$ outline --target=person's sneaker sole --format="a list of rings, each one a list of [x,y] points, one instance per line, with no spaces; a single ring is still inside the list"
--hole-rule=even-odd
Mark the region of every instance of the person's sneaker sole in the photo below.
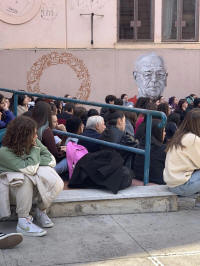
[[[32,232],[34,233],[28,232],[26,231],[21,228],[22,227],[17,226],[16,232],[17,231],[19,233],[23,234],[25,236],[38,237],[45,236],[47,233],[48,232],[44,230],[41,232]]]
[[[0,249],[5,249],[12,248],[22,242],[23,238],[22,234],[20,233],[11,233],[1,237],[0,240]]]

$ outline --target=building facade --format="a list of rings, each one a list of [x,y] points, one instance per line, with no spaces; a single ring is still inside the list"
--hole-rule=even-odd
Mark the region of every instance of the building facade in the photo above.
[[[200,73],[200,53],[199,0],[25,0],[21,1],[1,0],[0,7],[0,87],[15,89],[23,89],[29,91],[45,93],[57,96],[68,94],[84,99],[99,101],[104,101],[106,94],[114,94],[118,96],[125,92],[131,97],[137,95],[137,89],[133,76],[134,64],[138,56],[153,51],[164,58],[165,63],[168,73],[168,83],[164,94],[167,98],[174,95],[180,98],[192,93],[199,95]]]

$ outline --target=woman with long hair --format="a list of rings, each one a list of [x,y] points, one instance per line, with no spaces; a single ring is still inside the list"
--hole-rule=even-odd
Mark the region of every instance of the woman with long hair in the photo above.
[[[178,113],[180,117],[180,122],[181,124],[184,119],[186,115],[187,111],[186,111],[188,107],[188,104],[186,99],[180,99],[178,103],[176,110],[175,108],[175,113]]]
[[[172,138],[176,131],[180,122],[180,118],[179,114],[173,112],[173,113],[170,114],[167,118],[167,122],[165,128],[166,134],[164,143],[166,143]]]
[[[44,236],[47,232],[40,227],[46,228],[51,227],[54,225],[46,213],[46,210],[50,205],[52,201],[63,188],[63,183],[61,179],[57,174],[53,168],[55,165],[55,159],[47,149],[37,138],[37,126],[34,120],[25,116],[19,116],[19,117],[11,121],[8,126],[0,150],[0,203],[0,218],[10,216],[9,201],[16,204],[16,210],[18,217],[17,232],[21,233],[28,236]],[[38,226],[33,223],[33,219],[29,214],[32,207],[33,196],[36,196],[37,200],[36,218],[41,227]]]
[[[177,100],[176,96],[173,96],[169,98],[168,103],[172,113],[173,112],[175,112],[173,111],[177,108],[178,102],[178,98]]]
[[[36,121],[37,125],[37,132],[39,140],[43,143],[54,156],[55,158],[58,163],[61,159],[65,158],[65,151],[61,150],[60,147],[57,147],[55,142],[53,133],[52,128],[53,128],[52,121],[52,117],[51,108],[49,104],[43,101],[38,101],[40,102],[37,102],[33,109],[32,114],[32,118]]]
[[[196,108],[198,109],[193,109],[189,112],[187,114],[184,120],[176,132],[171,140],[167,145],[167,152],[164,173],[164,179],[169,188],[169,190],[179,195],[184,196],[188,196],[200,192],[200,109]]]
[[[170,116],[171,110],[167,102],[163,102],[165,103],[160,103],[157,107],[157,111],[159,111],[165,113],[165,114],[168,118],[169,114]]]
[[[136,103],[135,108],[145,109],[149,109],[147,107],[151,102],[152,104],[152,102],[151,98],[147,97],[142,97],[138,98],[138,99]],[[138,116],[135,126],[135,135],[136,133],[138,129],[138,128],[143,121],[144,121],[145,117],[141,112]]]
[[[164,184],[163,177],[163,171],[165,164],[166,153],[165,150],[166,146],[163,144],[165,133],[165,132],[164,128],[160,128],[159,126],[160,120],[158,119],[153,119],[152,122],[151,143],[150,161],[149,178],[149,182],[161,185]],[[134,168],[135,175],[137,180],[143,181],[144,177],[144,155],[136,154],[134,164]],[[144,149],[145,149],[145,138],[141,138],[139,145],[139,148]]]
[[[30,98],[26,95],[18,95],[18,99],[17,112],[17,116],[19,116],[28,111],[29,108],[28,107],[29,101],[30,103]],[[14,94],[11,99],[11,108],[10,106],[11,111],[14,111]],[[22,91],[24,90],[19,90]]]

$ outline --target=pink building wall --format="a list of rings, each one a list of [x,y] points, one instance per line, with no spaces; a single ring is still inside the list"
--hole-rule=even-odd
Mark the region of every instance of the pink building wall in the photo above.
[[[142,54],[151,50],[122,50],[110,49],[88,50],[47,50],[8,50],[0,51],[0,87],[15,89],[22,89],[30,91],[40,92],[57,96],[63,96],[67,93],[73,96],[77,95],[83,99],[99,101],[104,101],[106,94],[114,94],[119,96],[123,93],[127,93],[131,97],[137,94],[137,89],[132,74],[134,67],[134,63],[137,57]],[[195,93],[199,96],[200,72],[200,50],[187,50],[159,49],[155,52],[163,57],[169,74],[167,87],[164,94],[166,98],[174,95],[179,98],[184,97],[191,93]]]
[[[118,0],[30,0],[30,10],[26,10],[23,5],[26,1],[17,2],[22,6],[13,6],[19,13],[9,15],[14,22],[7,21],[7,7],[16,1],[1,0],[0,13],[0,87],[15,89],[22,89],[62,96],[67,93],[85,99],[103,101],[107,94],[114,94],[118,96],[125,92],[131,97],[137,94],[137,89],[132,74],[136,58],[143,53],[154,51],[163,57],[169,74],[167,87],[164,94],[167,98],[174,95],[179,98],[184,97],[191,93],[195,93],[200,96],[199,86],[200,82],[200,43],[161,43],[162,0],[155,0],[155,18],[154,43],[117,42],[118,20]],[[94,17],[94,45],[90,45],[91,37],[91,25],[90,16],[80,16],[80,14],[89,14],[93,12],[104,17]],[[40,4],[40,8],[32,15],[31,8],[36,2]]]

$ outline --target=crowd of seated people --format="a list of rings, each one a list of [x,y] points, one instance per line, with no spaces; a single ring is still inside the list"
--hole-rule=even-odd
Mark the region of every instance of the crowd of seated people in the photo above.
[[[144,156],[139,154],[113,148],[81,139],[55,133],[54,129],[58,130],[131,147],[145,149],[146,141],[146,115],[133,112],[113,109],[111,105],[120,105],[129,109],[138,108],[163,112],[167,117],[167,122],[164,129],[159,127],[160,119],[153,116],[151,134],[151,144],[149,178],[149,182],[157,185],[168,184],[171,190],[181,195],[187,195],[200,190],[192,188],[191,180],[195,179],[195,184],[198,180],[200,166],[193,153],[198,155],[198,149],[194,145],[194,140],[198,148],[200,133],[198,121],[200,114],[200,98],[193,94],[179,100],[173,95],[167,102],[163,96],[156,99],[145,97],[138,98],[136,104],[130,104],[125,93],[118,98],[114,95],[107,95],[105,101],[110,107],[98,109],[94,108],[87,110],[84,106],[70,102],[54,101],[49,99],[39,98],[34,101],[25,95],[18,97],[17,119],[14,115],[13,97],[10,101],[0,93],[0,129],[7,128],[6,134],[2,142],[2,148],[0,148],[0,154],[19,159],[19,165],[5,165],[4,159],[0,160],[0,174],[6,171],[23,173],[23,185],[19,191],[33,195],[33,180],[29,177],[27,178],[26,174],[31,176],[35,174],[41,166],[50,166],[53,170],[59,184],[58,173],[64,180],[69,179],[69,169],[67,157],[67,146],[69,142],[74,143],[74,149],[78,150],[81,146],[85,148],[85,155],[81,155],[74,165],[70,166],[71,171],[70,178],[76,181],[70,186],[74,187],[76,182],[80,186],[81,180],[76,179],[80,176],[84,181],[84,186],[103,188],[108,188],[115,193],[120,189],[131,185],[130,178],[142,183],[144,174]],[[25,234],[24,229],[28,223],[32,231],[28,235],[42,236],[47,232],[35,226],[29,214],[32,203],[30,199],[25,206],[21,205],[20,192],[15,191],[14,195],[18,214],[18,232]],[[111,183],[109,178],[106,183],[102,179],[111,175],[120,165],[124,166],[122,174],[127,179],[123,185],[119,179],[116,187],[112,189],[111,185],[115,186],[113,179]],[[52,226],[52,222],[46,215],[45,211],[47,204],[36,211],[44,227]],[[98,157],[99,162],[98,179],[92,175]],[[182,167],[178,166],[182,159],[183,164],[191,156],[190,163]],[[32,157],[32,150],[38,150],[42,153]],[[112,156],[121,163],[118,165],[112,162]],[[29,168],[33,169],[33,165],[37,165],[35,172],[29,172]],[[83,162],[87,163],[87,169],[83,169]],[[25,157],[24,168],[20,166]],[[15,130],[15,137],[11,134],[11,130]],[[188,186],[191,192],[185,192]],[[90,166],[89,160],[95,163]],[[171,170],[172,164],[176,171]],[[67,95],[66,99],[72,96]],[[173,165],[177,161],[176,167]]]

